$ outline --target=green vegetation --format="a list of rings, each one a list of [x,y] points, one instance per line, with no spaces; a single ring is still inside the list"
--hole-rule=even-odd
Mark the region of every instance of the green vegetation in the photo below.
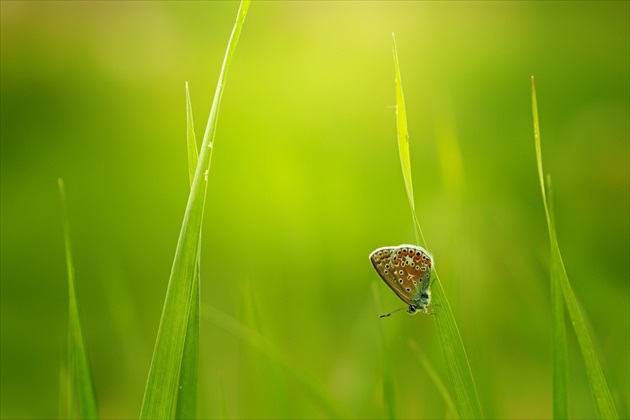
[[[630,77],[630,5],[626,2],[254,2],[243,25],[249,3],[219,2],[0,2],[0,169],[1,173],[0,418],[345,418],[627,418],[630,414]],[[432,253],[437,269],[433,292],[436,315],[398,313],[378,319],[402,303],[379,278],[366,257],[379,246],[419,243]],[[536,148],[532,144],[528,76],[535,72],[541,103],[533,101]],[[61,216],[54,180],[62,177],[68,187]],[[209,121],[198,145],[193,122]],[[545,168],[543,172],[538,107],[544,132]],[[388,36],[395,31],[394,73]]]
[[[553,328],[554,398],[554,418],[568,418],[566,377],[567,373],[566,353],[566,339],[563,302],[565,302],[580,346],[598,418],[611,419],[618,418],[617,412],[601,368],[598,358],[565,268],[558,243],[553,206],[551,183],[551,177],[547,176],[547,188],[545,188],[545,180],[542,162],[542,151],[540,135],[540,127],[534,79],[532,76],[532,103],[537,163],[540,183],[547,221],[551,248],[551,277]],[[561,291],[563,296],[559,296]]]

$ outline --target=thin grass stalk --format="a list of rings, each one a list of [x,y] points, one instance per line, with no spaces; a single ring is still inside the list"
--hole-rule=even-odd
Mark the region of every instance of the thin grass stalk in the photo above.
[[[76,417],[84,419],[95,419],[99,418],[94,384],[80,315],[74,265],[73,260],[64,182],[59,177],[58,187],[61,200],[63,229],[66,255],[66,263],[68,275],[69,310],[68,327],[68,404],[67,415],[72,418]]]
[[[532,107],[535,145],[539,178],[548,228],[551,251],[551,282],[555,295],[552,299],[552,304],[556,305],[561,298],[557,296],[558,290],[562,290],[562,294],[580,347],[586,369],[587,377],[598,418],[614,419],[619,418],[583,316],[567,275],[559,247],[555,225],[555,218],[550,200],[547,196],[546,188],[551,198],[551,179],[547,177],[547,189],[543,169],[539,119],[534,77],[532,75],[531,79],[532,95]],[[552,315],[554,333],[553,363],[561,366],[554,366],[554,415],[568,415],[568,398],[566,388],[566,373],[567,367],[562,365],[566,364],[566,343],[562,344],[564,323],[557,314]],[[560,308],[553,307],[552,312],[559,312]]]

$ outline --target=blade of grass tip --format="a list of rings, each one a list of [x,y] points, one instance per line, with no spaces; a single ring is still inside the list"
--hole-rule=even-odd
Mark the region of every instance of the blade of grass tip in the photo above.
[[[534,133],[539,177],[547,221],[550,240],[552,268],[551,272],[552,282],[556,282],[562,290],[565,303],[578,341],[585,365],[588,380],[598,418],[617,419],[618,415],[587,327],[567,275],[560,251],[555,228],[555,218],[550,200],[552,192],[550,178],[547,179],[548,183],[547,187],[549,194],[549,199],[545,192],[545,181],[542,163],[542,155],[538,112],[534,76],[531,80],[532,86],[532,103],[534,126]]]
[[[379,337],[381,344],[381,362],[383,381],[383,397],[387,418],[393,419],[397,418],[396,413],[396,407],[394,386],[392,376],[392,372],[388,348],[387,347],[382,324],[379,321],[378,325]],[[372,293],[376,309],[381,311],[381,306],[378,294],[376,282],[372,282]]]
[[[98,419],[98,411],[95,391],[89,359],[85,342],[77,295],[75,273],[72,254],[64,181],[59,177],[58,187],[61,200],[63,228],[66,254],[66,262],[68,274],[69,308],[68,339],[68,416],[74,417],[78,411],[78,418]]]
[[[201,230],[200,226],[198,250],[194,282],[196,285],[193,290],[192,303],[190,310],[180,376],[175,419],[196,419],[198,386],[199,344],[199,309],[200,267]],[[186,82],[186,108],[187,130],[187,142],[189,181],[192,187],[195,171],[198,161],[198,153],[193,121],[192,108],[188,84]]]
[[[559,260],[552,256],[550,275],[551,284],[552,326],[552,363],[553,403],[553,414],[556,419],[568,418],[568,356],[564,307],[564,301],[560,279],[560,272],[563,268],[558,264]],[[532,98],[534,133],[538,172],[550,240],[554,243],[555,232],[554,223],[551,219],[552,215],[548,206],[544,182],[540,136],[540,130],[534,82],[532,75]]]
[[[416,341],[412,339],[409,340],[409,345],[415,353],[420,363],[438,390],[444,401],[447,409],[447,414],[451,412],[453,416],[457,416],[457,410],[450,394],[443,382],[425,355],[420,349]]]
[[[435,319],[439,339],[445,359],[447,370],[459,417],[464,418],[482,418],[482,413],[476,388],[464,346],[454,317],[438,276],[437,272],[434,268],[433,298],[436,305],[440,305],[440,313]],[[423,247],[425,242],[415,210],[412,185],[409,152],[409,136],[407,130],[407,123],[397,50],[394,34],[392,33],[395,74],[398,139],[399,150],[408,197],[418,240]]]
[[[286,355],[260,334],[231,317],[215,308],[202,302],[200,305],[201,311],[201,316],[228,332],[259,351],[281,367],[303,388],[305,392],[326,414],[329,418],[347,418],[352,417],[343,408],[339,406],[335,400],[321,383],[308,372],[298,365],[291,362]]]
[[[154,419],[173,418],[176,414],[181,369],[191,308],[194,308],[195,295],[198,279],[197,275],[199,243],[204,207],[208,173],[212,154],[212,138],[216,125],[219,107],[225,84],[225,78],[235,51],[250,2],[243,0],[240,4],[235,24],[228,43],[207,125],[186,208],[173,263],[152,360],[146,386],[140,417],[144,419]]]

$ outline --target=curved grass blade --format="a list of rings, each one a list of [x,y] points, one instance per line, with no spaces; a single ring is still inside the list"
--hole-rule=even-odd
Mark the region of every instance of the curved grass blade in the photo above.
[[[77,296],[75,274],[73,262],[64,181],[59,177],[58,185],[62,208],[62,214],[68,276],[69,306],[68,341],[68,408],[67,415],[74,418],[78,413],[78,418],[87,419],[95,419],[99,418],[94,386],[90,364],[84,337]]]
[[[219,107],[225,84],[225,78],[235,51],[250,2],[243,0],[240,5],[236,22],[229,40],[202,144],[180,233],[173,263],[151,365],[147,381],[140,417],[144,419],[154,419],[173,418],[176,414],[182,364],[190,314],[194,304],[194,297],[198,279],[197,274],[199,245],[208,174],[212,153],[212,139],[216,126]]]
[[[433,286],[433,299],[436,305],[441,305],[439,316],[434,317],[436,323],[438,336],[444,356],[459,418],[482,418],[482,413],[476,388],[462,339],[436,270],[434,272],[435,280]],[[409,138],[403,92],[395,37],[392,33],[396,91],[397,136],[402,169],[417,240],[420,245],[426,248],[424,239],[415,209],[409,151]]]
[[[581,351],[584,361],[588,380],[598,418],[617,419],[618,415],[585,322],[568,278],[564,265],[559,247],[555,226],[555,220],[551,200],[547,198],[543,168],[539,121],[534,79],[532,75],[532,104],[535,144],[539,178],[547,222],[551,249],[551,274],[552,290],[557,294],[561,290]],[[568,409],[562,408],[566,401],[566,366],[554,367],[554,416],[557,411],[560,415],[568,414]],[[565,361],[555,359],[566,358],[566,341],[564,345],[565,349],[562,349],[563,344],[555,339],[562,340],[562,337],[556,338],[556,334],[563,334],[564,326],[554,325],[554,341],[558,348],[554,348],[554,363],[565,364]],[[554,322],[562,322],[555,313],[561,309],[554,307]],[[557,296],[553,299],[553,304],[557,305],[561,298]],[[548,186],[549,196],[551,196],[551,187],[550,178],[548,178]]]
[[[285,354],[259,333],[241,323],[233,318],[209,305],[201,302],[201,316],[238,338],[259,351],[281,367],[296,380],[315,403],[319,405],[326,415],[330,418],[347,418],[351,417],[344,408],[340,407],[335,400],[321,383],[308,372],[298,365],[291,362]]]

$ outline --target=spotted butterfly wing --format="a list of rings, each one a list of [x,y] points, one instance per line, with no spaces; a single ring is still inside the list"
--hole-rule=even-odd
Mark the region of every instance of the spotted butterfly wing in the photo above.
[[[370,259],[378,274],[400,299],[410,306],[409,313],[414,313],[417,308],[426,313],[426,309],[430,304],[430,294],[429,287],[433,262],[431,257],[427,251],[420,247],[412,245],[398,245],[400,246],[378,248],[370,254]]]

